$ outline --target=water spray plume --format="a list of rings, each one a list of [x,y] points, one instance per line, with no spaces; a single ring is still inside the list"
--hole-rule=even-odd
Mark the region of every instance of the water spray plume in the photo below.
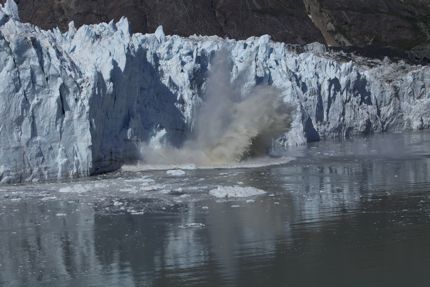
[[[287,131],[290,123],[290,109],[282,100],[279,89],[268,86],[258,86],[250,90],[246,95],[242,96],[243,85],[237,81],[232,83],[231,79],[229,56],[226,51],[222,50],[215,55],[212,66],[202,104],[197,113],[194,129],[189,139],[180,148],[164,147],[156,149],[148,145],[142,145],[142,153],[144,162],[150,164],[185,164],[190,163],[198,165],[218,165],[240,161],[247,157],[254,156],[260,156],[267,153],[271,146],[272,139]]]

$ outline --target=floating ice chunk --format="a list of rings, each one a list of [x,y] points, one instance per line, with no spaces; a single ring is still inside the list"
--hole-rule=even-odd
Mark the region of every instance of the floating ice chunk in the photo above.
[[[137,178],[125,180],[126,183],[134,184],[135,183],[149,184],[155,182],[152,178],[146,176],[144,177]]]
[[[48,197],[44,197],[39,200],[44,201],[48,201],[55,200],[58,198],[54,196],[46,196]]]
[[[91,187],[78,184],[78,185],[69,186],[60,188],[59,191],[61,193],[84,193],[89,191]]]
[[[105,183],[102,183],[98,182],[100,183],[95,183],[94,186],[94,188],[98,188],[101,189],[106,188],[109,186]]]
[[[128,188],[123,188],[119,189],[120,192],[133,193],[137,193],[137,189],[134,187],[126,187]]]
[[[206,225],[202,223],[189,223],[185,224],[178,227],[182,229],[193,228],[204,228]]]
[[[144,185],[139,188],[139,191],[143,192],[158,191],[165,189],[166,186],[161,184],[155,184],[153,185]],[[171,192],[169,190],[165,190],[166,194],[167,193]]]
[[[143,215],[145,213],[142,209],[142,211],[131,210],[130,213],[132,215]]]
[[[119,206],[123,205],[123,203],[119,201],[114,201],[113,204],[115,206]]]
[[[172,176],[182,176],[186,175],[186,172],[182,170],[170,170],[166,171],[166,174]]]
[[[65,213],[57,213],[56,216],[59,217],[64,217],[68,215]]]
[[[262,190],[252,187],[230,186],[218,186],[217,188],[210,191],[209,190],[209,194],[217,198],[242,198],[256,196],[265,194],[266,192]]]

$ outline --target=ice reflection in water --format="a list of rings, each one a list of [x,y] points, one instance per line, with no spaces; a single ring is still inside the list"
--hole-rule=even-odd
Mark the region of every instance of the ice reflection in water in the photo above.
[[[298,158],[288,165],[251,169],[188,171],[184,177],[168,176],[165,171],[119,174],[73,183],[2,187],[0,193],[0,286],[275,286],[425,286],[430,258],[430,192],[429,133],[405,135],[389,135],[343,143],[322,143],[289,151]],[[217,199],[208,195],[209,190],[220,185],[235,185],[250,186],[265,190],[267,194],[256,198],[232,199]]]

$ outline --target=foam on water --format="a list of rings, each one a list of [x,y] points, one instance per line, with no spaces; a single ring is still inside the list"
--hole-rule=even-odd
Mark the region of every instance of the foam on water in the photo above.
[[[257,168],[271,166],[282,165],[290,162],[295,159],[292,157],[270,158],[272,157],[263,157],[259,158],[251,159],[238,162],[226,163],[200,165],[182,164],[148,164],[142,163],[135,165],[122,165],[122,171],[129,172],[151,171],[162,170],[171,170],[178,169],[182,170],[201,169],[242,169]]]

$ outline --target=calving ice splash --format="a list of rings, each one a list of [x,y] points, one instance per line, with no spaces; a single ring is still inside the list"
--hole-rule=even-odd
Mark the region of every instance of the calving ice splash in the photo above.
[[[193,164],[198,167],[225,166],[243,161],[248,164],[255,164],[256,161],[246,162],[248,158],[267,156],[270,152],[272,141],[287,131],[289,127],[291,110],[283,100],[280,91],[273,87],[265,85],[250,87],[246,87],[240,75],[235,80],[231,82],[231,57],[227,49],[222,49],[214,55],[205,91],[202,97],[202,101],[197,107],[196,115],[189,136],[179,148],[171,145],[162,137],[141,146],[142,164],[148,166],[172,164],[176,165]]]

